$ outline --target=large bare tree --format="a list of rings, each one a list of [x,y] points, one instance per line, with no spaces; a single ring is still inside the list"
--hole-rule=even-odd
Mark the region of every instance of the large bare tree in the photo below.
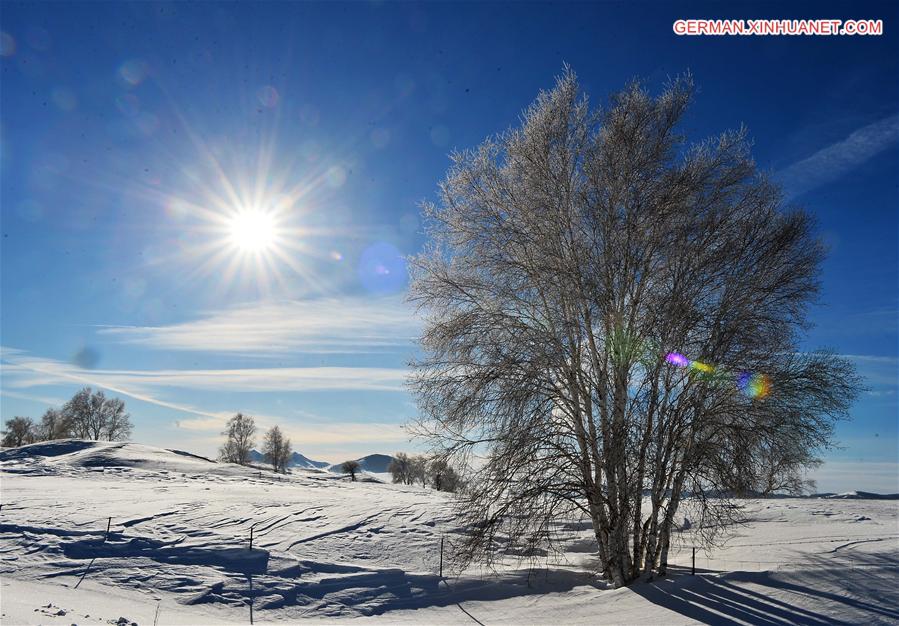
[[[419,428],[446,457],[472,474],[459,507],[469,531],[458,551],[461,562],[495,557],[498,544],[515,554],[541,554],[551,543],[557,521],[583,515],[593,525],[602,575],[621,586],[645,574],[665,574],[677,512],[690,505],[707,540],[734,515],[725,494],[791,482],[831,439],[833,422],[845,415],[859,385],[852,364],[831,353],[799,350],[808,305],[815,300],[824,250],[807,212],[784,205],[779,187],[756,170],[743,129],[690,146],[677,128],[694,94],[690,77],[674,80],[656,98],[636,82],[613,96],[605,108],[592,109],[569,70],[551,90],[540,94],[517,127],[487,140],[475,150],[458,153],[440,189],[440,202],[425,207],[431,243],[413,262],[412,297],[427,320],[412,381],[421,409]]]

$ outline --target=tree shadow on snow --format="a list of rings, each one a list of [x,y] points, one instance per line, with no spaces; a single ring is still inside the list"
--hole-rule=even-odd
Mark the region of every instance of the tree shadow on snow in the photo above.
[[[705,572],[693,577],[686,574],[686,569],[676,568],[671,579],[651,584],[636,583],[631,589],[649,601],[692,619],[708,624],[741,624],[746,623],[776,626],[795,624],[823,625],[828,624],[893,623],[899,620],[899,597],[895,582],[899,564],[899,555],[859,555],[855,554],[851,564],[824,557],[804,557],[797,569],[763,572],[732,572],[722,575]]]
[[[472,601],[494,601],[534,594],[568,591],[578,586],[597,585],[593,576],[585,572],[560,569],[534,571],[518,570],[496,575],[484,580],[475,578],[462,578],[448,581],[435,575],[410,573],[400,569],[368,569],[349,566],[335,568],[306,561],[299,567],[279,571],[280,577],[270,581],[257,578],[251,592],[254,596],[253,607],[256,611],[278,609],[293,606],[307,606],[307,613],[317,617],[346,617],[350,614],[365,615],[379,615],[398,610],[409,610],[456,605],[467,613],[460,603]],[[221,585],[190,603],[218,602],[227,596],[229,588]],[[338,575],[326,576],[314,580],[304,581],[311,573],[323,574],[327,569]],[[299,580],[292,585],[286,584],[285,575],[296,575]],[[320,571],[316,565],[324,566]]]

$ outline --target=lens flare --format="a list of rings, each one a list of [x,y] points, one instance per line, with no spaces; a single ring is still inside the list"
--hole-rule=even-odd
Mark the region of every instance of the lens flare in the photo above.
[[[690,365],[690,361],[683,355],[677,352],[670,352],[666,357],[666,361],[671,364],[677,367],[687,367]]]
[[[701,362],[691,360],[679,352],[669,352],[665,357],[666,362],[676,367],[687,368],[693,372],[701,374],[703,379],[726,383],[735,383],[737,389],[748,397],[756,400],[765,398],[770,394],[772,387],[771,379],[766,374],[742,372],[735,376],[726,370]]]
[[[771,388],[770,378],[763,374],[753,374],[750,378],[743,392],[748,396],[754,399],[763,399],[769,395]]]
[[[261,105],[266,108],[273,108],[277,106],[280,100],[280,96],[276,88],[270,85],[267,85],[260,88],[257,93],[257,98],[260,104]]]
[[[149,72],[149,66],[145,61],[138,59],[133,59],[123,62],[120,66],[118,72],[120,77],[126,85],[131,87],[139,85],[145,79]]]
[[[400,292],[405,287],[407,279],[407,272],[405,260],[401,252],[394,245],[384,242],[377,242],[363,251],[358,263],[358,275],[361,283],[366,290],[375,294],[386,294]]]

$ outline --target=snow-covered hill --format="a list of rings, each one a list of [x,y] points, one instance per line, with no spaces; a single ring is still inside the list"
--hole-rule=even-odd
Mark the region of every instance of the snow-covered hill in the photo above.
[[[294,451],[290,456],[288,467],[294,467],[306,469],[322,469],[327,468],[330,464],[324,461],[315,461],[308,458],[304,455],[298,452]],[[254,449],[250,451],[250,459],[253,463],[266,464],[267,462],[265,455],[259,451]]]
[[[560,520],[554,529],[562,550],[549,558],[549,569],[530,570],[528,564],[510,560],[493,573],[473,569],[443,581],[438,576],[441,537],[449,543],[458,533],[448,495],[416,487],[348,481],[329,472],[301,470],[285,475],[213,461],[186,453],[127,443],[61,441],[0,452],[0,591],[2,624],[105,624],[112,623],[167,624],[294,623],[306,618],[332,621],[359,618],[395,623],[576,623],[681,624],[894,623],[899,620],[899,595],[895,582],[899,569],[899,502],[850,499],[787,499],[746,501],[745,522],[721,548],[697,554],[697,577],[688,574],[694,535],[684,531],[673,549],[674,567],[669,578],[613,591],[593,577],[595,545],[588,525],[579,520]]]
[[[298,452],[293,452],[290,457],[290,466],[319,469],[328,467],[328,462],[324,461],[315,461],[308,458]]]
[[[837,494],[833,493],[816,494],[816,497],[832,499],[857,499],[880,500],[899,500],[899,494],[883,494],[861,491],[852,491]]]

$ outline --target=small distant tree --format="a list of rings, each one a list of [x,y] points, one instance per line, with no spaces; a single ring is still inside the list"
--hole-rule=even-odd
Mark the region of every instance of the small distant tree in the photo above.
[[[287,467],[292,450],[289,439],[284,438],[282,432],[278,426],[273,426],[266,434],[263,441],[263,452],[266,458],[276,472],[286,473]]]
[[[349,460],[342,463],[341,469],[344,474],[348,474],[353,482],[357,481],[356,480],[356,475],[361,469],[359,462],[354,460]]]
[[[41,423],[36,426],[37,434],[37,439],[48,441],[71,437],[72,426],[69,420],[61,410],[50,408],[44,414],[41,419]]]
[[[61,418],[63,423],[68,425],[69,434],[79,438],[96,440],[105,439],[112,441],[117,440],[125,440],[129,438],[132,428],[129,415],[125,410],[124,402],[117,398],[107,398],[103,391],[93,392],[90,387],[84,387],[75,394],[63,407],[61,411]]]
[[[229,420],[222,434],[226,436],[226,441],[220,449],[220,459],[224,461],[244,465],[249,464],[251,451],[255,442],[254,438],[256,431],[255,421],[252,417],[238,413]]]
[[[452,492],[456,492],[460,485],[460,477],[453,467],[443,458],[437,458],[432,461],[429,466],[429,476],[432,487],[439,491]]]
[[[35,442],[35,426],[32,418],[17,416],[6,421],[5,424],[6,429],[3,432],[2,443],[3,447],[17,447]]]
[[[416,481],[420,483],[422,487],[426,487],[428,482],[428,459],[420,454],[409,458],[409,484],[414,484]]]
[[[405,453],[399,452],[395,454],[393,459],[389,465],[388,470],[392,476],[392,482],[396,484],[412,485],[414,479],[411,474],[410,457]]]

